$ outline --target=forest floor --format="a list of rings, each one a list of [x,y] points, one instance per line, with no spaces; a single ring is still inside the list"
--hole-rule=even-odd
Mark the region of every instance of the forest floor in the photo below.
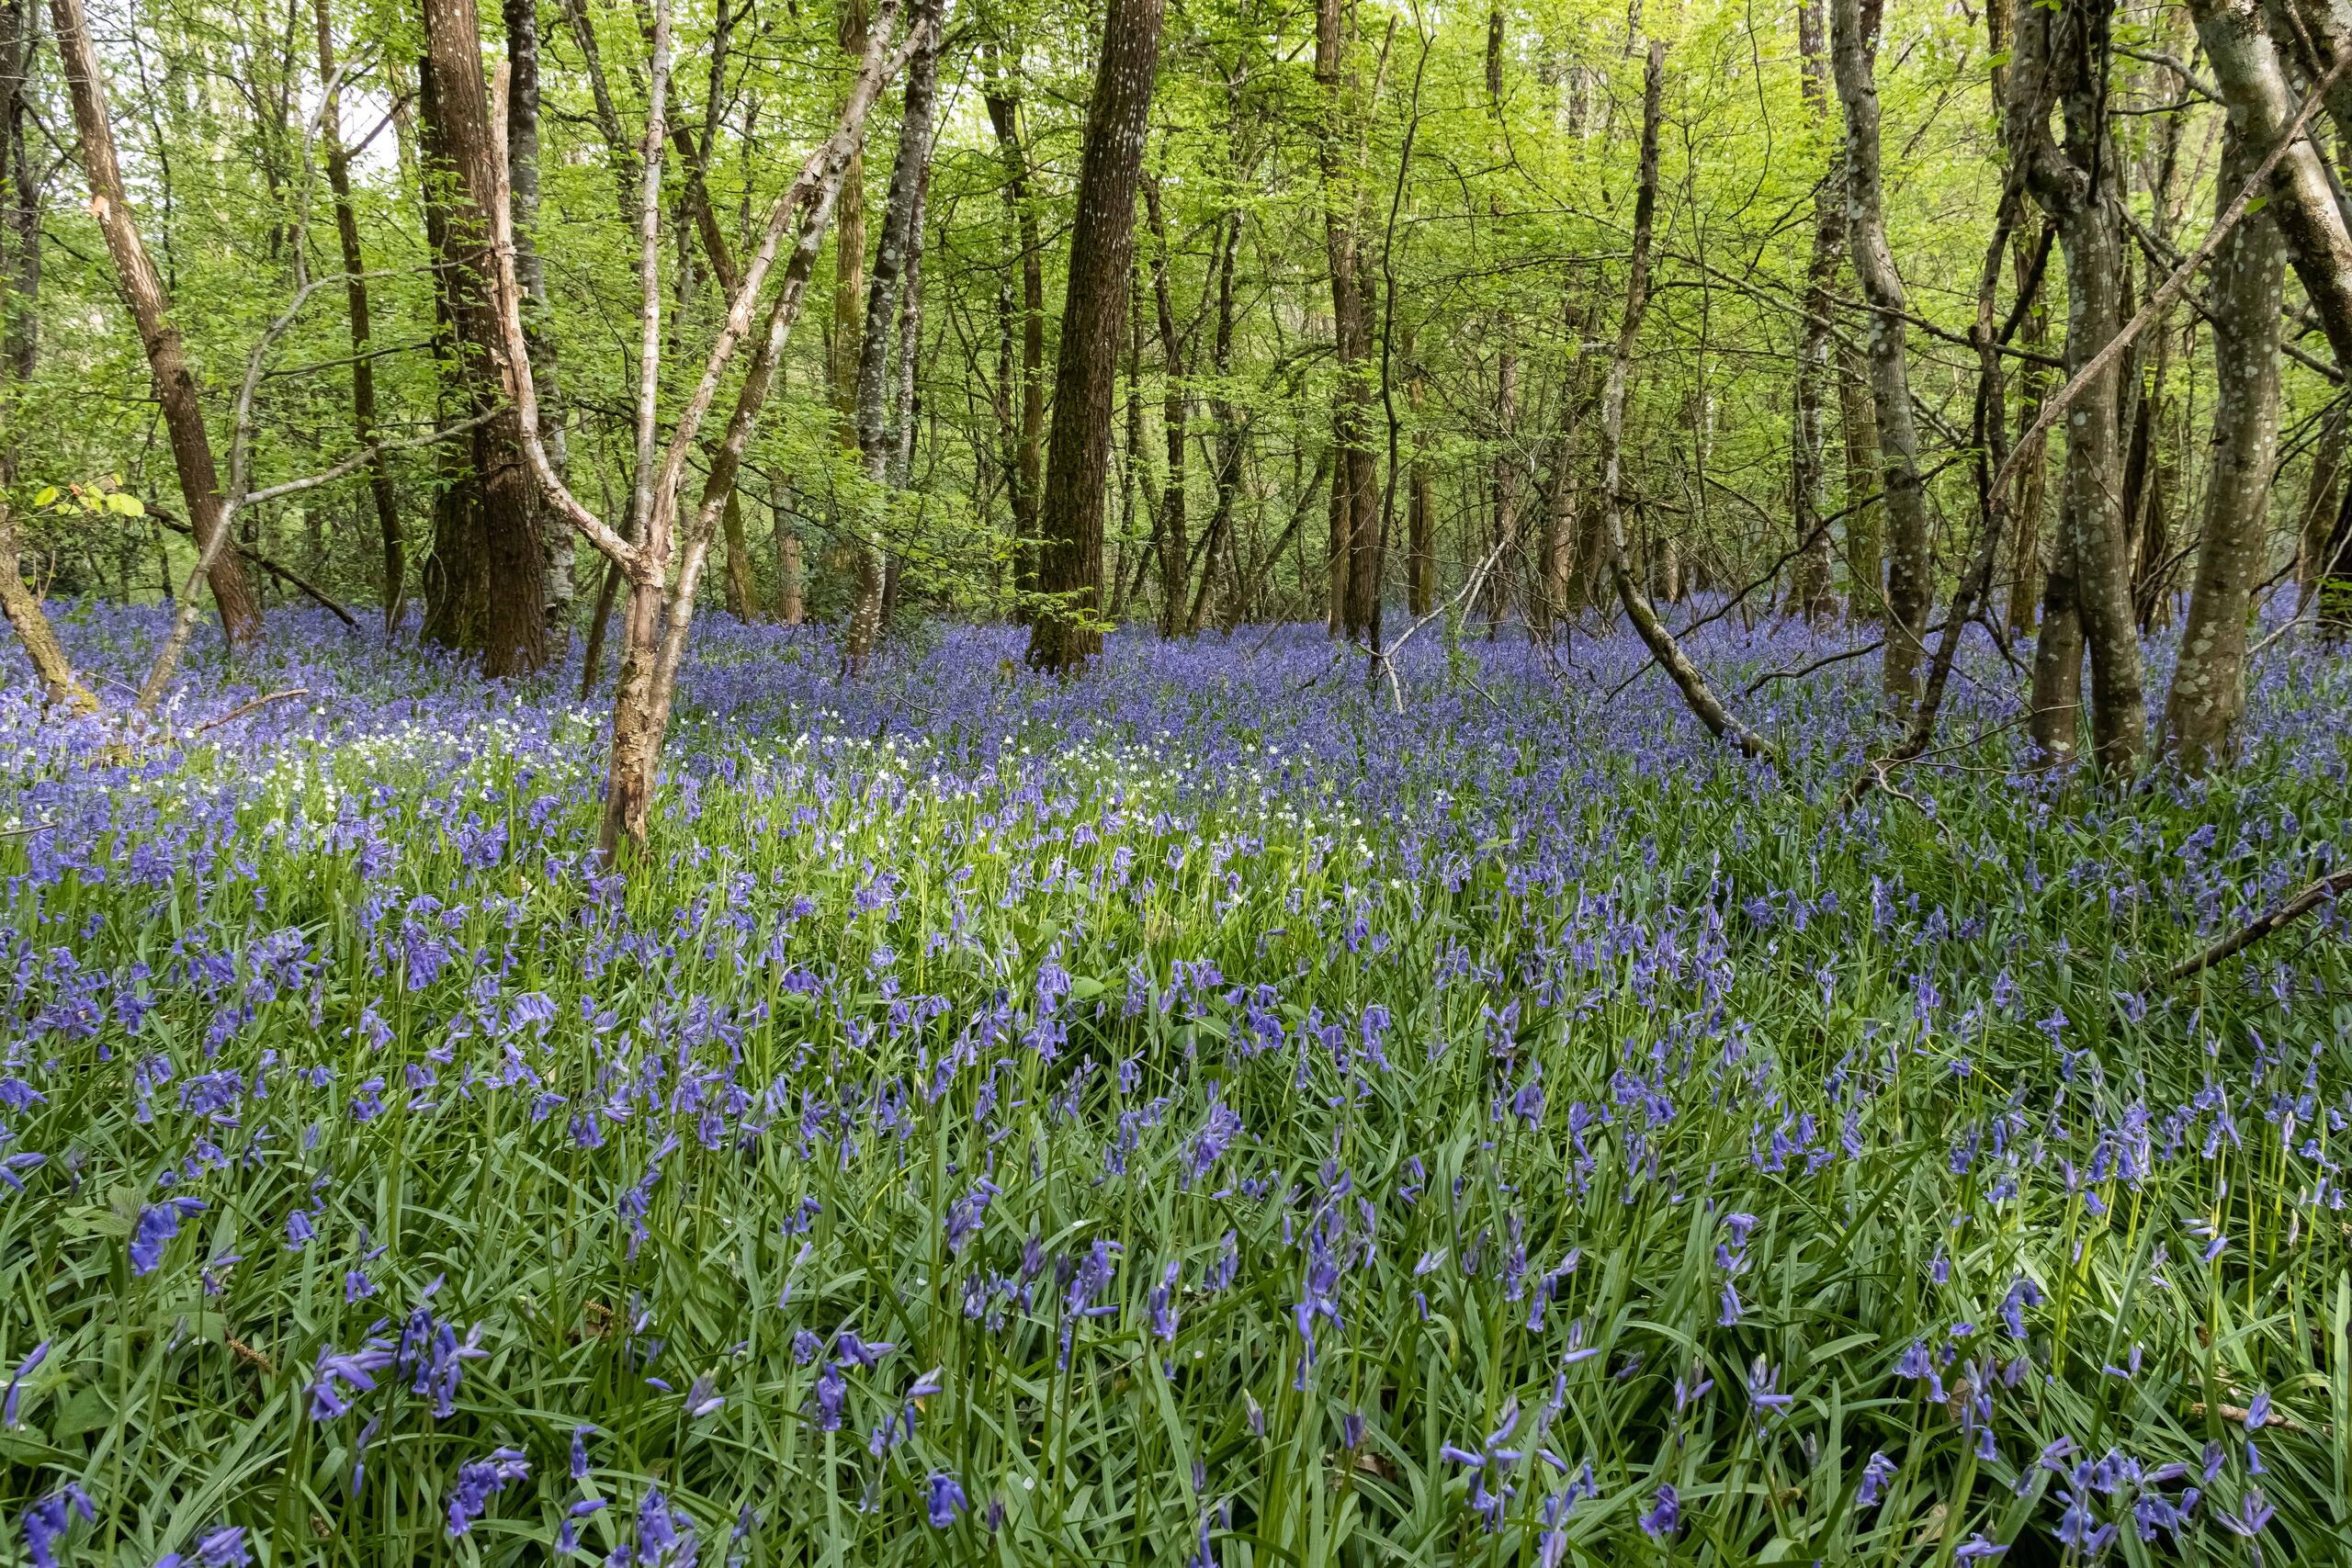
[[[2205,782],[2162,773],[2123,796],[2022,770],[2014,675],[1989,646],[1973,651],[1935,759],[1849,810],[1835,800],[1875,739],[1874,659],[1761,683],[1735,705],[1788,752],[1778,773],[1711,743],[1627,637],[1416,643],[1395,701],[1310,626],[1167,644],[1125,636],[1080,681],[1032,678],[1005,629],[933,630],[845,683],[820,633],[715,624],[697,634],[648,863],[626,878],[594,867],[603,704],[571,701],[576,671],[488,688],[453,660],[279,611],[267,649],[232,668],[202,648],[160,738],[125,752],[96,722],[45,718],[13,666],[0,709],[0,959],[12,974],[0,1081],[0,1508],[34,1562],[548,1561],[801,1562],[1962,1561],[2338,1560],[2352,1548],[2352,1255],[2335,1157],[2352,1104],[2352,949],[2332,908],[2180,984],[2165,968],[2351,857],[2352,660],[2282,644],[2257,660],[2245,765]],[[1692,640],[1728,694],[1867,640],[1869,631],[1724,617]],[[156,612],[82,605],[60,627],[80,666],[119,694],[163,628]]]

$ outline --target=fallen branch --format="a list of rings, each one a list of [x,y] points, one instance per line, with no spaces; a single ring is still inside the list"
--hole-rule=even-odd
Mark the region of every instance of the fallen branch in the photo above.
[[[232,541],[232,546],[238,554],[327,610],[356,632],[361,629],[352,615],[324,592],[290,570],[250,547]],[[158,508],[151,506],[145,510],[163,526],[175,533],[193,537],[193,529],[186,521]]]
[[[309,694],[309,688],[297,687],[280,690],[252,699],[229,712],[198,725],[191,731],[191,735],[200,735],[241,718],[263,707],[283,700]]]
[[[2188,959],[2172,966],[2165,974],[2166,982],[2177,982],[2193,976],[2226,960],[2272,934],[2323,904],[2329,903],[2352,889],[2352,868],[2318,879],[2290,898]]]

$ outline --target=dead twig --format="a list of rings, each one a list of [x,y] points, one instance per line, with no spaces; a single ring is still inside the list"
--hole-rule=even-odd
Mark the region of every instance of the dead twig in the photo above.
[[[2329,903],[2352,889],[2352,868],[2318,879],[2292,897],[2196,954],[2172,966],[2164,976],[2168,983],[2176,983],[2193,976],[2237,954],[2325,903]]]
[[[191,736],[203,734],[234,721],[266,706],[280,701],[309,694],[309,688],[297,687],[280,690],[253,699],[224,714],[198,726],[191,731]]]

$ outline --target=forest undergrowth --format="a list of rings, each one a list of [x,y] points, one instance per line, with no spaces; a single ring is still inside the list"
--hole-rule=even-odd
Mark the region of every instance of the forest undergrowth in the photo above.
[[[0,1493],[14,1562],[1392,1562],[2336,1561],[2352,1550],[2352,1267],[2336,1145],[2352,1106],[2352,951],[2331,908],[2183,982],[2165,968],[2347,861],[2352,660],[2280,645],[2255,661],[2245,766],[2198,781],[2160,770],[2125,795],[2031,773],[1999,650],[1970,649],[1937,751],[1850,807],[1838,798],[1883,730],[1868,660],[1779,679],[1869,634],[1726,615],[1689,642],[1783,757],[1776,769],[1714,746],[1629,637],[1413,644],[1393,695],[1313,626],[1166,642],[1126,637],[1066,683],[1022,672],[1017,632],[962,627],[897,646],[855,682],[818,632],[706,624],[684,674],[646,874],[601,874],[594,858],[605,709],[548,677],[486,685],[461,660],[279,612],[268,649],[230,665],[206,642],[152,735],[46,715],[18,671],[0,684],[0,953],[10,976],[0,1074]],[[60,631],[94,681],[135,681],[164,626],[158,612],[83,604]]]

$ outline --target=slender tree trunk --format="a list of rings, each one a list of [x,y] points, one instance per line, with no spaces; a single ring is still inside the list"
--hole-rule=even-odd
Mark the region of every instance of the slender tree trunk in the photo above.
[[[1198,635],[1211,588],[1218,574],[1220,558],[1230,552],[1245,451],[1245,430],[1240,412],[1224,389],[1232,372],[1232,351],[1236,323],[1235,275],[1243,215],[1237,209],[1226,222],[1216,280],[1217,307],[1212,350],[1212,366],[1218,389],[1209,401],[1216,430],[1216,501],[1201,555],[1200,579],[1186,622],[1187,635]]]
[[[2211,317],[2217,387],[2203,532],[2194,584],[2166,708],[2168,746],[2185,768],[2195,773],[2225,760],[2244,712],[2248,599],[2265,538],[2277,442],[2279,385],[2278,340],[2284,247],[2267,214],[2255,214],[2233,229],[2212,264]],[[2233,132],[2226,143],[2216,189],[2224,211],[2268,150]]]
[[[1627,544],[1622,466],[1625,415],[1636,351],[1650,289],[1650,252],[1656,207],[1665,42],[1651,40],[1645,66],[1643,131],[1624,311],[1602,393],[1600,451],[1601,496],[1611,573],[1625,614],[1657,661],[1667,671],[1693,713],[1710,731],[1749,756],[1769,757],[1770,746],[1730,714],[1663,624],[1637,581]]]
[[[2063,762],[2074,754],[2079,680],[2069,615],[2092,661],[2092,739],[2100,768],[2118,779],[2131,775],[2145,745],[2146,715],[2142,659],[2132,605],[2129,552],[2120,504],[2119,366],[2109,357],[2066,412],[2067,446],[2058,553],[2045,593],[2042,637],[2037,650],[2032,730],[2051,761]],[[2060,11],[2028,6],[2018,18],[2010,97],[2005,108],[2011,155],[2021,163],[2028,188],[2054,223],[2067,265],[2069,314],[2064,357],[2069,377],[2094,365],[2122,326],[2122,246],[2114,195],[2117,175],[2107,127],[2107,34],[2112,21],[2112,0],[2074,0]],[[2052,141],[2049,122],[2053,107],[2062,115],[2064,145]]]
[[[209,547],[220,520],[223,499],[196,380],[161,280],[141,242],[120,169],[109,118],[106,83],[78,0],[50,0],[53,28],[69,87],[92,203],[144,347],[178,474],[182,498],[200,551]],[[233,553],[220,549],[207,577],[231,648],[256,645],[263,635],[259,604]]]
[[[898,400],[892,332],[910,257],[922,242],[922,206],[927,186],[926,171],[933,142],[940,0],[919,0],[909,15],[922,39],[910,62],[899,138],[868,288],[854,383],[855,432],[867,487],[857,502],[858,520],[855,536],[856,589],[843,655],[844,667],[853,674],[863,672],[881,629],[884,608],[886,541],[881,525],[889,510],[897,445],[892,416]]]
[[[1407,392],[1408,408],[1415,421],[1414,446],[1408,483],[1408,612],[1417,620],[1430,614],[1434,606],[1436,583],[1434,488],[1428,455],[1429,435],[1420,424],[1427,400],[1427,375],[1418,355],[1411,329],[1407,328],[1400,347],[1408,367]]]
[[[1318,137],[1327,256],[1332,298],[1338,381],[1334,405],[1334,438],[1340,454],[1335,466],[1341,496],[1331,576],[1336,630],[1352,637],[1369,630],[1372,595],[1377,592],[1377,495],[1370,428],[1370,401],[1374,384],[1362,253],[1356,231],[1355,173],[1349,165],[1356,112],[1354,77],[1347,60],[1347,0],[1317,0],[1316,72],[1325,105]]]
[[[1831,0],[1835,75],[1845,111],[1849,229],[1857,278],[1870,310],[1865,339],[1871,382],[1887,527],[1886,635],[1883,685],[1890,705],[1900,715],[1917,699],[1921,641],[1932,592],[1932,560],[1907,378],[1905,290],[1887,243],[1883,218],[1878,98],[1873,75],[1881,9],[1879,0]]]
[[[2014,484],[2012,566],[2006,619],[2011,634],[2023,637],[2034,631],[2042,585],[2041,555],[2046,465],[2046,436],[2030,434],[2049,383],[2048,367],[2028,359],[2018,374],[2019,400],[2016,428],[2018,439],[2030,441],[2032,449],[2021,456]],[[2030,240],[2021,232],[2013,243],[2013,267],[2018,290],[2034,290],[2022,324],[2024,347],[2040,353],[2047,349],[2049,311],[2037,272],[2037,261],[2055,241],[2045,220],[2041,240]]]
[[[567,444],[553,345],[543,330],[548,305],[544,264],[537,245],[540,195],[540,75],[537,0],[501,0],[508,72],[506,141],[508,177],[517,276],[531,313],[526,319],[546,425],[546,440],[560,473],[568,468]],[[568,621],[572,598],[576,536],[568,528],[534,525],[541,547],[545,615],[554,627]]]
[[[2297,528],[2297,615],[2306,612],[2328,563],[2327,546],[2336,515],[2347,442],[2347,428],[2352,426],[2352,411],[2339,401],[2324,415],[2313,450]]]
[[[1845,486],[1849,619],[1860,622],[1881,621],[1885,612],[1883,506],[1877,494],[1882,479],[1874,403],[1869,386],[1867,367],[1860,352],[1842,349],[1838,356],[1838,387]]]
[[[1497,565],[1489,576],[1487,606],[1489,638],[1494,637],[1511,612],[1510,585],[1516,580],[1520,545],[1521,472],[1516,446],[1520,398],[1520,362],[1516,350],[1507,347],[1498,354],[1496,418],[1498,446],[1492,465],[1490,480],[1494,509],[1491,547],[1497,554]]]
[[[1020,252],[1021,291],[1020,375],[1017,400],[1018,422],[1012,431],[1006,468],[1009,502],[1014,528],[1014,573],[1017,618],[1029,621],[1039,561],[1038,509],[1042,490],[1045,413],[1043,249],[1035,205],[1029,192],[1026,152],[1021,136],[1018,80],[1006,73],[991,73],[983,97],[1006,169],[1006,200],[1012,216]]]
[[[1039,523],[1043,540],[1038,591],[1053,601],[1034,626],[1027,660],[1057,674],[1070,671],[1100,650],[1103,518],[1118,338],[1132,258],[1135,207],[1159,49],[1162,0],[1110,0],[1082,153],[1061,332],[1052,425]]]
[[[793,522],[788,482],[779,479],[771,483],[770,502],[779,580],[777,619],[786,626],[798,626],[804,621],[802,544]]]
[[[492,193],[501,188],[504,147],[495,141],[481,58],[481,25],[474,0],[422,0],[431,88],[421,99],[446,164],[426,176],[446,185],[445,251],[458,363],[472,412],[489,412],[506,400],[498,366],[502,332],[491,294],[498,265],[492,241]],[[480,646],[484,673],[496,678],[541,669],[551,654],[547,621],[546,558],[538,535],[538,489],[525,454],[519,416],[510,408],[475,430],[471,445],[471,551],[479,559],[483,599]]]
[[[1844,164],[1831,139],[1831,162],[1815,193],[1813,242],[1805,298],[1805,317],[1799,329],[1791,478],[1798,550],[1789,610],[1809,620],[1818,620],[1831,612],[1832,538],[1825,519],[1831,513],[1823,393],[1833,367],[1831,322],[1836,279],[1846,241]],[[1798,11],[1799,44],[1804,60],[1801,91],[1809,121],[1827,137],[1830,64],[1824,0],[1802,0]]]
[[[377,444],[378,415],[373,365],[369,355],[372,334],[369,297],[349,174],[349,162],[339,125],[339,90],[328,90],[322,104],[318,134],[323,144],[325,168],[334,202],[340,254],[345,276],[345,296],[353,355],[353,422],[355,440],[363,450]],[[382,554],[382,605],[386,635],[397,628],[404,602],[406,566],[405,540],[387,461],[380,453],[365,467],[368,496],[377,522]],[[318,63],[322,84],[337,81],[330,0],[314,0]]]
[[[1153,243],[1151,288],[1163,362],[1162,430],[1165,452],[1165,476],[1158,522],[1161,550],[1162,601],[1159,631],[1166,637],[1189,629],[1187,598],[1192,547],[1187,513],[1190,393],[1185,382],[1185,344],[1176,324],[1169,276],[1169,240],[1156,180],[1147,180],[1142,187]],[[1139,447],[1131,460],[1141,460]]]

